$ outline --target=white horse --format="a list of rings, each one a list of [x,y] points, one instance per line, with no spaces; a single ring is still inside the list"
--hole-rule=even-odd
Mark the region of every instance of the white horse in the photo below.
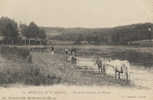
[[[123,61],[119,60],[107,60],[109,61],[105,61],[105,64],[108,66],[110,66],[114,69],[115,73],[115,79],[121,79],[120,74],[124,74],[123,75],[127,81],[129,80],[129,76],[130,64],[127,60],[121,60]]]

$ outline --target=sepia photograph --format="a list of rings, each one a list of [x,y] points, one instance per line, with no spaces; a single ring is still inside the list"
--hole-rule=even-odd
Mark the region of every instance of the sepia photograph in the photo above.
[[[153,100],[153,0],[76,0],[0,0],[0,100],[87,100]]]

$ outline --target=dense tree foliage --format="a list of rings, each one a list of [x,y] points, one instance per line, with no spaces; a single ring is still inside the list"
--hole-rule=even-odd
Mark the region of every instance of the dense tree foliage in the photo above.
[[[10,40],[11,39],[12,40],[16,40],[17,39],[19,34],[18,35],[18,30],[17,23],[13,20],[9,18],[5,17],[1,17],[0,20],[0,32],[2,37],[3,35],[5,39]]]
[[[27,38],[28,39],[41,39],[45,40],[47,36],[46,33],[47,31],[47,34],[54,33],[58,34],[59,35],[49,37],[47,38],[58,40],[69,41],[73,41],[77,44],[79,44],[83,41],[88,41],[88,43],[95,44],[127,44],[128,42],[142,40],[149,40],[153,39],[153,24],[149,23],[141,24],[136,24],[123,26],[111,28],[69,28],[61,28],[56,27],[52,28],[46,28],[37,26],[34,22],[32,22],[28,25],[24,24],[19,25],[20,26],[19,28],[17,22],[14,21],[14,20],[7,17],[0,17],[0,35],[4,37],[5,40],[18,40],[19,36],[23,36]]]
[[[0,36],[4,38],[1,42],[0,40],[1,43],[9,44],[22,43],[20,42],[25,40],[22,38],[23,36],[27,39],[35,39],[37,41],[38,39],[42,39],[45,40],[47,36],[46,37],[46,33],[45,30],[44,30],[36,25],[34,22],[31,22],[29,25],[23,24],[18,25],[17,22],[16,22],[13,20],[7,17],[0,17]]]
[[[38,39],[46,39],[46,34],[44,30],[40,28],[33,22],[32,22],[28,25],[23,24],[19,27],[21,27],[21,32],[23,36],[26,36],[24,37],[31,39],[29,38]]]

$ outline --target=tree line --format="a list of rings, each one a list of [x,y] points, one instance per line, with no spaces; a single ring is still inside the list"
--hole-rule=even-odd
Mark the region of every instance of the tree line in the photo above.
[[[127,44],[132,41],[145,40],[149,40],[153,39],[153,34],[152,29],[153,31],[153,24],[149,23],[146,23],[142,24],[136,24],[123,26],[111,28],[92,28],[94,29],[86,28],[76,28],[64,29],[59,31],[62,34],[52,37],[49,38],[51,39],[67,41],[68,40],[73,41],[77,44],[80,44],[82,40],[83,41],[88,41],[88,43],[93,44]],[[58,28],[57,31],[58,32]]]
[[[3,37],[3,40],[0,41],[5,43],[9,41],[14,41],[14,43],[18,43],[23,40],[23,36],[25,40],[26,39],[38,39],[45,40],[47,36],[46,37],[46,33],[45,30],[41,28],[36,24],[34,23],[36,22],[30,22],[30,24],[29,25],[23,24],[19,24],[14,20],[7,17],[0,17],[0,36]]]

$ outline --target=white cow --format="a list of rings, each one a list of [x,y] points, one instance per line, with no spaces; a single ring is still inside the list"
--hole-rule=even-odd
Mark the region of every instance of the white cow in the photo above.
[[[115,73],[115,79],[120,79],[120,74],[124,74],[123,75],[128,82],[129,77],[130,63],[126,60],[108,60],[104,62],[106,63],[105,64],[108,66],[110,66],[114,69]]]

